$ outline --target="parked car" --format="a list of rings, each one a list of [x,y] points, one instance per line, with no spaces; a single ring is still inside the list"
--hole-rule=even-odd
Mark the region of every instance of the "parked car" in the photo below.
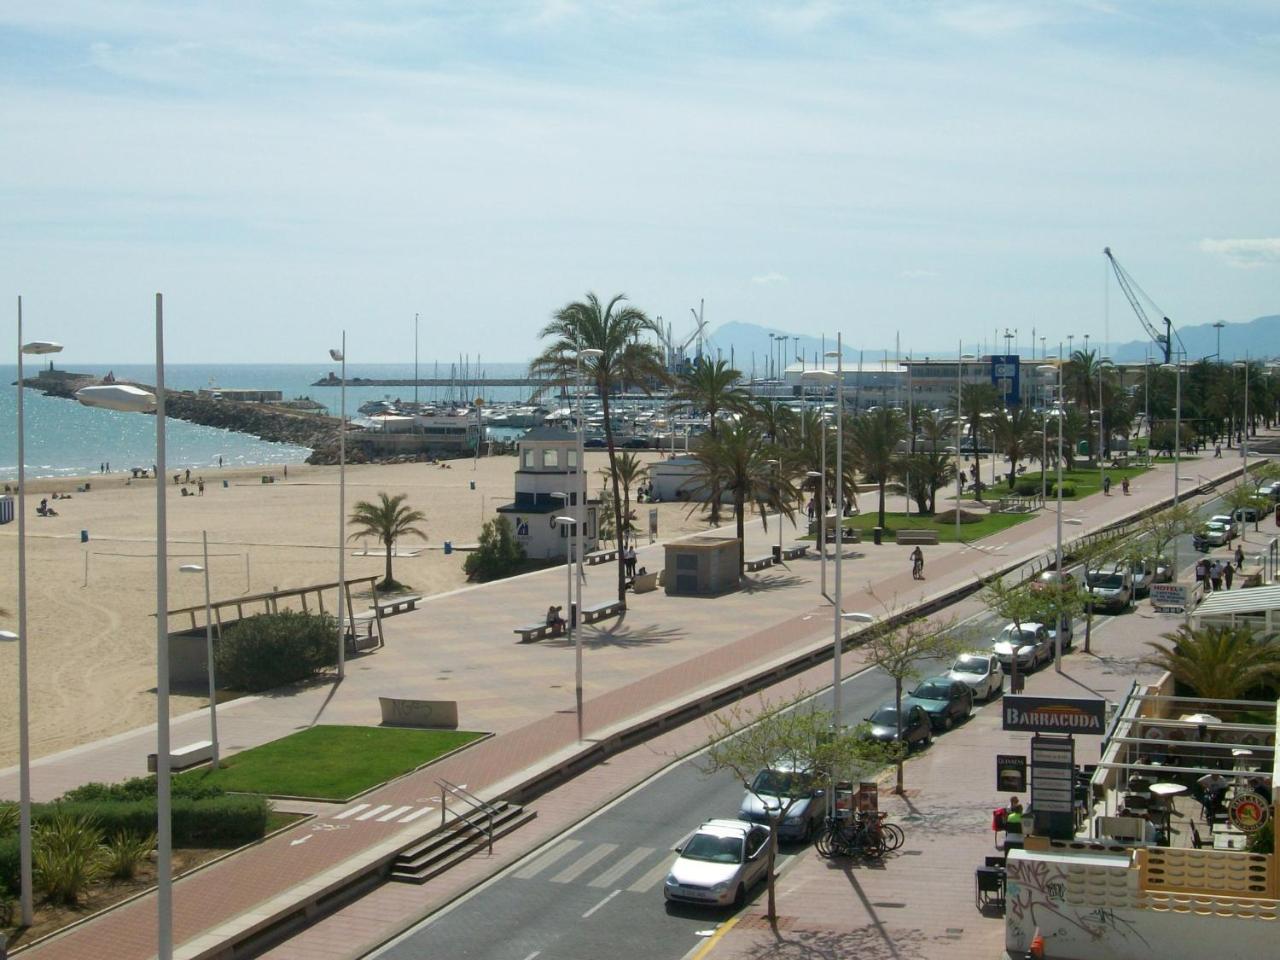
[[[584,449],[592,449],[605,448],[607,447],[607,443],[605,439],[600,437],[588,437],[583,442]]]
[[[972,651],[959,654],[947,675],[949,679],[956,680],[966,683],[973,693],[975,699],[990,700],[1002,691],[1003,686],[1004,672],[999,660],[993,652]]]
[[[1193,535],[1193,543],[1197,549],[1204,551],[1209,547],[1225,545],[1229,539],[1228,528],[1220,522],[1210,521]]]
[[[1053,590],[1073,591],[1076,587],[1075,579],[1070,572],[1061,572],[1054,570],[1045,570],[1031,583],[1030,590],[1034,592],[1041,592]]]
[[[1173,563],[1169,558],[1161,556],[1152,558],[1151,561],[1154,565],[1154,583],[1168,583],[1173,581]]]
[[[1132,584],[1132,594],[1135,599],[1147,596],[1150,591],[1151,584],[1155,582],[1156,570],[1155,562],[1150,558],[1131,559],[1127,565]]]
[[[747,891],[765,876],[768,861],[767,852],[770,834],[770,827],[739,820],[713,819],[702,824],[678,849],[678,856],[667,875],[664,885],[664,899],[711,905],[741,905],[745,900]]]
[[[918,684],[909,694],[905,703],[923,708],[935,730],[949,730],[957,723],[968,719],[972,712],[974,694],[967,684],[944,675],[927,679]]]
[[[1274,503],[1280,500],[1280,483],[1274,482],[1269,482],[1261,485],[1257,490],[1257,496],[1268,499]]]
[[[1127,565],[1115,564],[1110,567],[1088,571],[1085,578],[1087,603],[1095,609],[1106,609],[1119,612],[1128,609],[1133,600],[1133,582],[1131,573]]]
[[[922,747],[928,746],[932,740],[932,726],[926,713],[920,705],[903,702],[902,739],[909,750],[917,746]],[[867,735],[872,739],[885,743],[893,743],[898,741],[898,710],[892,702],[880,707],[865,720],[871,725]]]
[[[1014,624],[1010,623],[992,641],[992,650],[1006,672],[1011,672],[1015,648],[1019,671],[1028,672],[1052,658],[1054,653],[1053,640],[1048,629],[1041,623],[1030,623]]]
[[[1235,538],[1241,533],[1238,525],[1231,515],[1227,514],[1219,514],[1210,517],[1210,524],[1215,523],[1220,524],[1226,528],[1228,541]]]
[[[1260,506],[1251,505],[1236,509],[1233,513],[1233,519],[1238,529],[1242,529],[1246,524],[1259,522],[1265,515],[1265,510]]]
[[[787,758],[776,761],[754,777],[749,788],[740,805],[739,818],[755,823],[768,823],[771,815],[791,803],[778,827],[779,839],[807,842],[822,824],[827,808],[826,792],[818,784],[811,765]]]
[[[650,444],[647,438],[639,436],[633,436],[625,439],[620,446],[624,449],[648,449]]]

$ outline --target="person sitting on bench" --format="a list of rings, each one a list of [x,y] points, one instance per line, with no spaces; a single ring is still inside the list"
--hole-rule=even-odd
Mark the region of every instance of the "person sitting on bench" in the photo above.
[[[566,622],[561,615],[562,606],[553,605],[548,608],[546,616],[546,625],[557,631],[563,631],[566,626]]]

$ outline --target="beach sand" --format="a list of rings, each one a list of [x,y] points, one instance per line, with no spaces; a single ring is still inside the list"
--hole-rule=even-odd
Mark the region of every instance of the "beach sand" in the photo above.
[[[31,480],[28,484],[27,564],[32,754],[37,757],[155,722],[155,481],[132,481],[119,474],[72,480]],[[184,497],[168,482],[169,610],[204,603],[202,576],[178,573],[181,564],[200,562],[201,530],[208,530],[212,597],[217,602],[274,589],[337,581],[338,467],[289,466],[287,481],[281,467],[206,471],[205,495]],[[357,465],[347,467],[347,505],[385,493],[408,493],[408,504],[425,512],[428,540],[406,539],[398,548],[422,552],[394,559],[395,578],[425,596],[464,587],[464,552],[442,553],[443,541],[472,545],[495,507],[513,499],[514,456],[476,460],[451,461],[449,469],[429,464]],[[17,762],[17,644],[0,643],[0,767]],[[13,573],[0,584],[0,626],[17,630],[17,522],[0,527],[0,565]],[[657,504],[661,539],[704,530],[707,523],[683,504]],[[382,575],[385,563],[380,545],[370,541],[366,558],[359,540],[348,546],[346,577]],[[587,451],[593,497],[604,481],[605,451]],[[48,519],[34,514],[40,498],[55,491],[72,493],[71,500],[50,501],[60,515]],[[199,696],[174,695],[170,703],[175,714],[204,706]],[[638,507],[641,528],[647,528],[647,504]],[[648,463],[659,458],[656,452],[639,452]],[[87,479],[92,487],[86,494],[74,490]],[[276,483],[262,484],[263,473],[276,476]]]

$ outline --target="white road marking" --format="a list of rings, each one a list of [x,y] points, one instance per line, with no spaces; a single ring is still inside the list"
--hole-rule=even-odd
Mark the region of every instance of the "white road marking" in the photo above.
[[[289,845],[294,846],[300,845],[306,842],[312,838],[315,834],[307,834],[302,837],[298,839],[291,841]]]
[[[661,859],[658,864],[636,880],[632,885],[627,888],[628,892],[643,893],[649,891],[659,882],[665,879],[671,868],[676,858],[675,856],[666,856]]]
[[[612,852],[617,848],[617,844],[601,844],[555,876],[551,878],[551,882],[560,883],[567,883],[574,880]]]
[[[377,818],[377,822],[387,822],[398,817],[412,809],[412,806],[401,806]]]
[[[582,845],[582,840],[567,840],[515,872],[514,876],[519,879],[531,879],[548,867],[554,864],[578,847]]]
[[[384,811],[390,809],[391,804],[382,804],[359,815],[355,819],[359,821],[366,821]]]
[[[435,812],[434,808],[430,807],[423,807],[404,817],[399,821],[402,823],[408,823],[429,813]]]
[[[622,892],[622,889],[615,889],[602,900],[582,915],[582,919],[587,919],[598,910]]]
[[[332,819],[340,820],[345,819],[367,808],[370,804],[359,804],[346,810],[339,814],[335,815]]]
[[[537,950],[529,954],[524,960],[533,960],[541,955],[541,951]]]
[[[654,852],[655,848],[639,847],[623,858],[612,867],[590,882],[588,886],[595,888],[606,888],[610,887],[628,872]]]

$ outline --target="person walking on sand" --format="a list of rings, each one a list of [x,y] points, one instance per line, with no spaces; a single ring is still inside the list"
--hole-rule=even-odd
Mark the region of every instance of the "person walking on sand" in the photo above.
[[[203,477],[199,477],[197,482],[198,492],[198,496],[203,496],[204,492],[205,485]]]
[[[912,562],[912,575],[914,580],[923,580],[924,556],[921,548],[917,545],[910,555]]]

